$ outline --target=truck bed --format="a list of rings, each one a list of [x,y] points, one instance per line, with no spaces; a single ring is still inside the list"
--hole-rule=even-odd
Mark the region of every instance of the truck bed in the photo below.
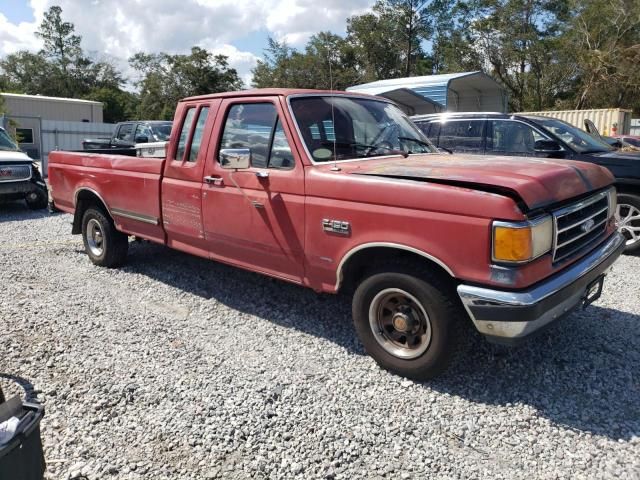
[[[98,196],[108,207],[118,230],[164,244],[164,233],[162,226],[160,199],[161,180],[165,160],[160,158],[146,158],[112,154],[99,154],[84,152],[52,152],[49,156],[49,181],[52,189],[55,193],[55,207],[69,213],[74,213],[77,203],[85,196],[91,194]]]

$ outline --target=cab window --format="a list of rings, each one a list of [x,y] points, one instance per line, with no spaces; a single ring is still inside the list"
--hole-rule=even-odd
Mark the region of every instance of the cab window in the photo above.
[[[199,111],[191,144],[189,151],[189,158],[186,160],[190,162],[195,162],[197,159],[202,141],[203,134],[206,121],[208,115],[209,107],[203,107]]]
[[[290,146],[287,140],[281,123],[278,117],[276,107],[271,103],[249,103],[245,104],[235,104],[229,109],[219,149],[250,148],[252,166],[259,168],[294,168],[294,162]]]
[[[498,153],[509,153],[529,155],[535,154],[535,141],[547,139],[541,135],[530,126],[520,122],[508,120],[494,120],[489,122],[490,126],[487,132],[487,151]]]
[[[133,124],[129,123],[120,126],[118,131],[117,138],[118,140],[127,141],[133,141]]]
[[[458,120],[454,121],[450,120],[442,123],[440,127],[438,146],[447,148],[451,150],[465,152],[480,152],[482,149],[484,120]]]
[[[149,142],[153,141],[153,137],[151,129],[148,125],[140,124],[138,124],[135,131],[134,140],[136,141],[141,137],[146,137],[148,142]]]
[[[178,145],[176,153],[176,160],[182,161],[186,148],[189,133],[195,113],[196,109],[195,107],[190,107],[187,111],[186,115],[181,128]]]

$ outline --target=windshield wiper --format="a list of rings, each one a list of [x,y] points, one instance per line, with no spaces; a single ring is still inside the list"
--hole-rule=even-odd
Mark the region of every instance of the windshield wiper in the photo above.
[[[365,157],[368,157],[371,150],[383,149],[393,154],[401,155],[405,158],[407,158],[409,154],[405,151],[392,148],[381,145],[373,145],[365,144],[357,142],[338,142],[324,141],[320,143],[325,146],[332,146],[334,145],[346,147],[366,148]]]

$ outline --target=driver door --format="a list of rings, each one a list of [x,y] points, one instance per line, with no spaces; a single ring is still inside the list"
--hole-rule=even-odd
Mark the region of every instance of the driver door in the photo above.
[[[303,277],[304,205],[304,169],[293,143],[278,97],[261,97],[257,99],[237,98],[223,101],[215,126],[209,151],[214,152],[206,164],[202,188],[203,222],[205,239],[211,258],[224,261],[299,283]],[[251,168],[233,171],[221,167],[220,150],[241,148],[251,150]]]

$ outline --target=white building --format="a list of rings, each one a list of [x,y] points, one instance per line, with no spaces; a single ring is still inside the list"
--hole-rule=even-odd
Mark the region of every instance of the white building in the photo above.
[[[0,116],[0,125],[14,129],[21,147],[32,159],[43,161],[43,169],[46,174],[46,160],[49,152],[58,149],[81,149],[82,138],[97,136],[109,136],[112,130],[112,125],[103,123],[103,106],[101,102],[78,99],[7,93],[0,93],[7,113],[4,118]]]

